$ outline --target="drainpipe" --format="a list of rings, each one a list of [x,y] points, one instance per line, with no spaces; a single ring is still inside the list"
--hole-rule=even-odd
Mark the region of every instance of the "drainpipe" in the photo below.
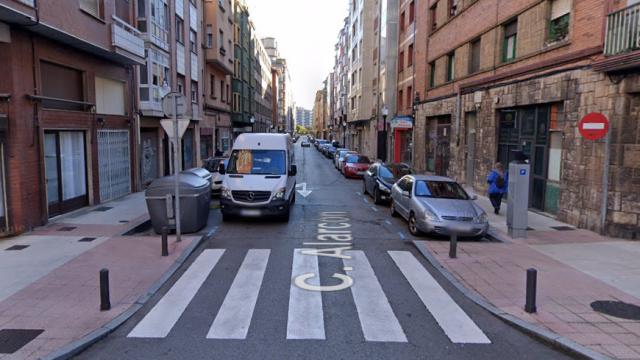
[[[605,144],[604,164],[603,171],[603,194],[601,206],[600,231],[601,235],[606,235],[606,220],[608,208],[608,201],[609,179],[610,167],[611,145],[611,130],[609,130],[606,137]]]

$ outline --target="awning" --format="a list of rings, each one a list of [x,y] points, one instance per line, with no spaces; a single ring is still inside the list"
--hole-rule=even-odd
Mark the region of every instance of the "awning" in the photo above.
[[[393,118],[391,122],[391,128],[394,129],[412,129],[413,127],[413,117],[409,116],[399,116],[394,118]]]

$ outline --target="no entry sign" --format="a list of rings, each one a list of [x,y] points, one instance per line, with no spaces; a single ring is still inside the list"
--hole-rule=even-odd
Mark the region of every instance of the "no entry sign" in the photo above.
[[[579,124],[579,130],[582,136],[587,139],[592,140],[597,140],[605,137],[609,130],[609,122],[606,116],[600,113],[590,113],[581,120]]]

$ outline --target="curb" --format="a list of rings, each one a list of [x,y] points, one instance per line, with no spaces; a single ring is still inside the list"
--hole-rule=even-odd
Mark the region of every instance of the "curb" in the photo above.
[[[610,358],[573,341],[567,338],[536,325],[532,324],[506,312],[498,308],[487,301],[476,292],[466,287],[425,248],[419,245],[416,241],[411,241],[416,248],[435,269],[436,269],[464,295],[472,301],[483,308],[507,323],[531,335],[556,346],[574,355],[589,359],[598,360],[610,360]]]
[[[123,324],[139,311],[160,289],[176,272],[186,261],[195,250],[206,240],[211,238],[218,228],[214,227],[210,232],[202,236],[188,247],[159,279],[125,311],[106,324],[86,335],[80,339],[70,343],[40,359],[43,360],[65,360],[79,354],[91,346],[104,338]]]

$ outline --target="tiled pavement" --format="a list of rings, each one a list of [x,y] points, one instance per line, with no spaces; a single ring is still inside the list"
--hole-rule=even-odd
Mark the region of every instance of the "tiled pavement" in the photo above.
[[[1,287],[13,286],[12,292],[6,291],[4,300],[0,299],[0,329],[43,329],[43,333],[13,354],[0,354],[0,360],[36,359],[80,338],[107,323],[125,311],[159,279],[183,252],[198,237],[183,237],[183,242],[176,244],[175,239],[169,238],[170,257],[160,257],[160,242],[157,236],[120,236],[124,231],[147,219],[143,198],[138,193],[110,205],[113,209],[103,212],[88,211],[69,218],[60,219],[27,235],[0,242],[0,268],[3,274],[0,278]],[[110,270],[110,291],[112,310],[103,312],[99,311],[99,271],[102,267]],[[9,247],[17,244],[25,244],[30,246],[20,251],[5,251]],[[92,242],[77,242],[86,236],[97,237]],[[77,227],[70,231],[58,231],[63,227]],[[35,268],[25,275],[25,269]]]
[[[459,242],[457,259],[448,259],[449,243],[445,241],[417,241],[418,246],[424,246],[466,287],[476,292],[501,310],[534,324],[545,328],[610,357],[622,359],[640,359],[640,321],[622,319],[595,312],[590,305],[595,301],[619,301],[640,306],[640,260],[640,242],[626,241],[602,237],[592,232],[580,230],[568,231],[551,230],[548,226],[556,226],[553,220],[547,218],[544,223],[533,221],[532,227],[542,229],[529,232],[527,239],[509,239],[499,223],[493,226],[498,235],[507,241],[500,243]],[[525,297],[526,270],[530,268],[536,268],[538,272],[537,314],[529,314],[524,311]],[[504,221],[504,217],[497,217],[493,221]],[[484,198],[479,201],[482,207]]]

